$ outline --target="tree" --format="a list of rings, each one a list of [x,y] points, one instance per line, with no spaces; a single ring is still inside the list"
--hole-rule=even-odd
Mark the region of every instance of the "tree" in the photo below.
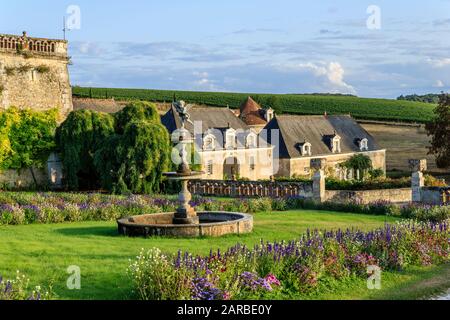
[[[55,109],[44,112],[37,112],[29,110],[22,110],[12,107],[5,111],[0,113],[0,169],[14,169],[19,170],[29,168],[34,179],[33,167],[37,167],[41,168],[45,165],[50,153],[55,148],[54,137],[57,124],[57,110]]]
[[[150,103],[141,101],[135,101],[130,103],[123,109],[115,114],[114,116],[116,120],[115,123],[115,129],[118,134],[123,134],[125,128],[130,122],[140,120],[144,120],[154,122],[160,122],[160,117],[154,105]]]
[[[102,187],[113,193],[152,193],[158,191],[162,177],[162,173],[169,169],[170,159],[170,142],[169,135],[166,129],[161,123],[155,107],[148,103],[139,102],[130,104],[124,109],[115,115],[116,119],[115,133],[106,139],[100,148],[95,152],[94,163],[100,178]]]
[[[429,149],[429,154],[434,154],[436,157],[436,163],[439,168],[450,168],[450,94],[442,94],[440,97],[438,106],[434,109],[435,117],[431,122],[426,124],[426,128],[428,135],[432,137],[431,146]]]
[[[358,154],[354,155],[349,159],[345,162],[340,165],[348,169],[353,169],[357,174],[359,179],[362,179],[368,171],[372,169],[373,167],[371,159],[367,156],[362,154]],[[359,174],[362,173],[362,175]]]
[[[88,110],[78,110],[71,113],[68,117],[57,130],[56,135],[56,140],[58,149],[61,153],[65,180],[68,187],[73,190],[77,190],[81,187],[90,189],[99,187],[98,179],[98,175],[93,162],[93,156],[97,149],[102,146],[105,139],[114,133],[114,119],[112,115]]]

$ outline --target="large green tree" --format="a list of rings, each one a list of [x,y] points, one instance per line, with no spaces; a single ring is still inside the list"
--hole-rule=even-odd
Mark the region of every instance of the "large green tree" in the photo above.
[[[170,160],[170,151],[169,134],[162,124],[154,121],[142,120],[137,120],[131,122],[125,126],[122,136],[117,134],[109,138],[104,145],[104,147],[98,150],[95,157],[95,162],[97,169],[100,173],[102,186],[113,193],[152,193],[159,190],[160,183],[162,178],[162,173],[169,168]]]
[[[442,94],[440,97],[438,106],[434,109],[435,118],[425,126],[429,136],[431,136],[431,146],[429,149],[429,154],[435,154],[437,166],[441,168],[450,168],[450,94]]]
[[[57,129],[56,138],[57,145],[62,157],[65,181],[69,189],[73,190],[84,189],[92,189],[98,187],[98,175],[93,162],[94,153],[102,146],[105,139],[114,134],[114,117],[108,114],[87,110],[78,110],[71,113],[61,126]]]

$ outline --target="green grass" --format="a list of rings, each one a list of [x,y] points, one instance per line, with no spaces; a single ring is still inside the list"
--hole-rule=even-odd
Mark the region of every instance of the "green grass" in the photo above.
[[[424,299],[440,295],[450,288],[450,264],[426,267],[410,267],[403,271],[391,272],[382,272],[381,277],[381,290],[368,290],[366,280],[362,279],[351,279],[346,282],[334,283],[330,283],[325,286],[319,287],[318,292],[308,295],[300,295],[292,297],[294,299],[313,299],[336,300],[413,300]]]
[[[435,105],[427,103],[386,99],[362,98],[352,96],[291,94],[277,95],[281,106],[285,113],[298,114],[322,114],[326,111],[330,114],[350,114],[357,119],[415,122],[427,122],[432,118]],[[119,100],[144,100],[156,102],[171,102],[175,93],[177,99],[182,99],[192,103],[223,107],[228,105],[232,108],[238,108],[246,97],[254,94],[248,93],[195,92],[187,91],[174,91],[164,90],[93,88],[73,87],[74,96],[100,98],[113,97]],[[257,94],[264,101],[270,94]]]
[[[200,254],[208,254],[211,248],[227,249],[239,242],[251,245],[259,242],[261,238],[268,240],[287,240],[296,238],[308,228],[328,229],[354,227],[368,230],[381,226],[386,222],[394,222],[393,218],[355,214],[309,211],[293,211],[281,213],[263,213],[255,215],[255,228],[252,234],[239,236],[235,235],[221,238],[179,239],[155,238],[149,239],[121,237],[117,235],[116,224],[109,222],[92,222],[46,225],[6,226],[0,228],[0,274],[6,277],[12,277],[18,269],[30,278],[33,285],[45,285],[53,281],[55,291],[60,299],[121,299],[132,298],[130,294],[132,290],[126,271],[130,259],[134,258],[142,248],[158,247],[165,252],[175,252],[180,249]],[[82,291],[71,291],[64,288],[67,279],[66,268],[71,265],[76,265],[81,268],[82,280]]]

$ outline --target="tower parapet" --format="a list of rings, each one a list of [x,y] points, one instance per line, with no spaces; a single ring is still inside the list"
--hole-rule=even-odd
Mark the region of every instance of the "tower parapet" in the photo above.
[[[63,58],[68,58],[67,49],[69,43],[65,40],[61,40],[40,38],[28,37],[27,33],[24,31],[22,36],[4,34],[0,34],[0,51],[4,52],[21,53],[30,53],[45,56],[53,56]]]

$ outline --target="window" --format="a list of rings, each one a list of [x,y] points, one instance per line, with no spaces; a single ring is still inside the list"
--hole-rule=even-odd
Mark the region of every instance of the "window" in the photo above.
[[[256,167],[255,162],[255,158],[256,157],[252,156],[249,159],[250,167],[250,171],[254,171]]]
[[[226,131],[226,144],[225,144],[227,149],[232,149],[236,148],[236,134],[235,130],[231,129],[230,129]]]
[[[311,156],[312,152],[311,151],[311,144],[307,142],[305,142],[302,147],[302,155],[305,156]]]
[[[274,117],[274,110],[270,108],[266,110],[265,113],[265,117],[267,122],[270,122]]]
[[[332,152],[335,153],[340,153],[341,151],[341,147],[340,142],[341,138],[340,137],[336,135],[332,140]]]
[[[203,149],[206,150],[214,150],[215,148],[215,137],[211,135],[207,135],[204,139]]]
[[[369,139],[365,138],[361,140],[360,143],[360,150],[363,151],[368,151],[368,140]]]
[[[211,160],[210,159],[207,163],[207,174],[209,175],[213,175],[214,171],[213,170],[213,161]]]
[[[246,146],[249,148],[256,148],[257,144],[256,141],[257,139],[255,134],[252,133],[247,136],[247,142]]]

